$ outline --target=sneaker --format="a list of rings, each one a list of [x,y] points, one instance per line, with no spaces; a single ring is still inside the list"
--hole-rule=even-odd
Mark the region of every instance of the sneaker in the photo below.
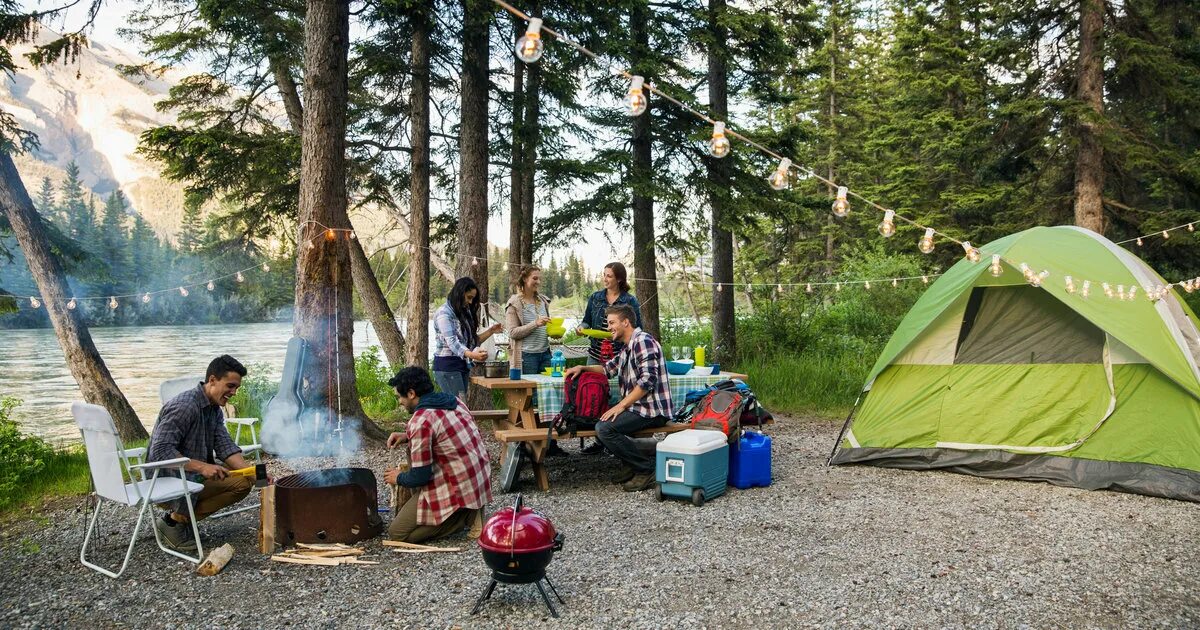
[[[656,480],[655,473],[650,472],[644,473],[635,473],[631,479],[622,484],[622,489],[627,492],[638,492],[650,489],[656,485]]]
[[[192,529],[190,524],[177,523],[173,526],[168,525],[162,518],[154,518],[155,526],[166,546],[177,551],[186,552],[195,552],[197,548]]]
[[[592,442],[592,444],[582,449],[581,452],[585,454],[597,454],[602,452],[605,450],[603,444],[597,439]]]
[[[623,463],[622,462],[620,469],[610,477],[610,482],[616,484],[622,484],[627,482],[635,476],[636,472],[634,469]]]

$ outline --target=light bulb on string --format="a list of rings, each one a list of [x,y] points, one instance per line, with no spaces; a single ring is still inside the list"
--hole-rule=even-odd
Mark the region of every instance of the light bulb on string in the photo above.
[[[1083,299],[1087,299],[1089,297],[1091,285],[1091,281],[1086,279],[1083,283],[1080,295]]]
[[[1188,233],[1189,232],[1194,232],[1195,230],[1194,225],[1191,223],[1190,222],[1187,226]]]
[[[476,257],[472,257],[472,261],[471,263],[472,267],[478,267],[479,263],[479,259]]]
[[[999,277],[1003,275],[1003,269],[1000,262],[1000,255],[993,255],[991,263],[989,267],[989,271],[993,277]]]
[[[716,288],[717,292],[721,292],[723,291],[721,283],[717,283]]]
[[[1135,298],[1138,290],[1138,285],[1130,285],[1128,293],[1128,300],[1132,302]]]
[[[73,310],[75,309],[77,305],[76,301],[74,297],[73,297],[68,301],[67,305],[67,309],[69,310]]]
[[[1106,297],[1110,299],[1114,298],[1114,292],[1110,284],[1105,282],[1106,283],[1102,283],[1102,289]]]
[[[811,283],[806,283],[806,293],[810,293],[809,294],[813,293],[813,287]]]
[[[788,187],[789,181],[789,172],[791,164],[791,160],[787,158],[782,158],[778,166],[770,175],[767,179],[770,186],[776,190],[782,190]]]
[[[264,262],[261,267],[264,273],[269,272],[271,268],[267,262]]]
[[[516,54],[519,59],[527,64],[538,62],[544,51],[544,45],[540,35],[542,24],[542,18],[530,18],[525,34],[517,40],[516,47]]]
[[[1035,275],[1034,279],[1033,286],[1037,287],[1041,287],[1044,281],[1050,276],[1050,272],[1048,270],[1044,270],[1039,273]]]
[[[328,228],[325,233],[325,237],[327,241],[334,241],[336,238],[336,232],[332,228]]]
[[[235,278],[236,282],[240,283],[244,282],[245,279],[243,274],[240,271],[236,273]]]
[[[352,240],[357,240],[357,236],[355,231],[351,230],[350,232],[349,230],[349,239]]]
[[[891,283],[893,288],[897,288],[898,286],[898,279],[893,278]]]
[[[783,288],[782,284],[777,284],[777,287],[776,287],[778,295],[783,293]]]
[[[1188,279],[1190,280],[1186,280],[1181,284],[1187,293],[1191,293],[1195,290],[1195,285],[1193,280]]]
[[[1076,291],[1076,287],[1073,280],[1072,276],[1068,275],[1064,277],[1064,281],[1065,289],[1068,294],[1072,294]]]
[[[971,263],[978,263],[981,259],[981,252],[968,241],[963,241],[962,246],[965,252],[965,256]]]
[[[929,254],[933,252],[935,248],[934,240],[935,230],[932,228],[926,228],[925,232],[919,241],[918,246],[919,251],[924,254]]]
[[[1124,301],[1126,298],[1125,287],[1122,283],[1117,286],[1117,290],[1116,294],[1119,300]]]
[[[848,192],[848,188],[844,186],[838,186],[835,200],[832,205],[832,211],[837,217],[844,218],[850,213],[850,206],[847,198]]]
[[[1170,238],[1169,232],[1167,230],[1163,230],[1161,234],[1164,239],[1165,240]]]
[[[927,285],[929,282],[928,276],[926,275],[921,275],[922,283]]]
[[[868,280],[869,281],[864,281],[864,287],[866,290],[870,290],[871,288],[870,281]]]
[[[147,304],[151,301],[151,296],[148,292],[142,295],[141,299],[142,303]]]
[[[114,310],[118,308],[119,304],[115,297],[110,297],[108,304],[109,308]]]
[[[835,283],[835,290],[839,292],[841,291],[841,285],[840,281]]]
[[[184,287],[180,286],[178,290],[180,291],[179,292],[182,297],[186,297],[189,295],[189,291]]]
[[[635,117],[640,115],[646,111],[648,103],[648,99],[643,92],[644,78],[641,76],[632,76],[630,87],[626,99],[626,103],[628,108],[627,112],[629,116]]]
[[[728,155],[731,149],[731,145],[725,133],[725,123],[721,121],[714,122],[713,133],[709,145],[709,152],[712,157],[718,158],[722,158]]]
[[[895,234],[896,230],[894,219],[894,211],[890,210],[886,210],[882,221],[877,228],[880,234],[885,238],[890,238]]]
[[[1136,243],[1138,247],[1142,247],[1143,245],[1143,241],[1141,237],[1140,236],[1136,238]]]
[[[213,291],[215,288],[215,284],[214,282],[210,280],[206,285],[206,289],[209,291]]]
[[[35,309],[40,308],[41,304],[40,300],[34,296],[30,296],[30,303],[31,307]]]
[[[1023,262],[1020,265],[1020,269],[1024,278],[1027,282],[1031,284],[1033,283],[1034,273],[1027,263]]]

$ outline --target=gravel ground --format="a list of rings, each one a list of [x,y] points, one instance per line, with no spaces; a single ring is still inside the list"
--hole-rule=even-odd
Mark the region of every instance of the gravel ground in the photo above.
[[[77,501],[59,505],[41,522],[10,523],[0,535],[0,627],[70,626],[79,627],[435,627],[793,627],[797,626],[984,627],[1200,627],[1200,528],[1196,504],[1107,492],[1089,492],[1041,484],[863,467],[825,467],[823,463],[838,427],[825,419],[783,418],[773,428],[775,485],[730,493],[698,509],[684,502],[655,503],[652,492],[626,494],[604,480],[617,466],[610,457],[578,455],[550,460],[551,493],[536,492],[527,470],[524,480],[527,502],[546,513],[566,535],[566,548],[553,560],[549,573],[566,601],[561,620],[550,619],[532,586],[501,586],[479,616],[467,613],[488,578],[483,561],[473,549],[457,554],[398,555],[372,541],[366,546],[380,566],[307,567],[272,563],[255,551],[256,511],[204,523],[206,542],[231,542],[238,552],[222,575],[201,579],[188,564],[159,552],[146,529],[125,576],[113,581],[81,566],[77,558],[83,530]],[[108,519],[102,557],[119,562],[120,533],[133,525]],[[354,461],[381,471],[391,456],[374,450]],[[272,464],[275,473],[318,465],[311,461]],[[498,495],[493,508],[509,503],[512,496]]]

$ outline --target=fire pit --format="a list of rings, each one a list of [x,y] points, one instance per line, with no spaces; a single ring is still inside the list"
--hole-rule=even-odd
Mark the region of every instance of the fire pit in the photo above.
[[[304,472],[281,478],[276,482],[274,490],[274,540],[285,545],[297,543],[353,543],[372,538],[380,534],[384,525],[377,512],[378,506],[376,478],[368,468],[336,468]],[[265,503],[263,509],[271,509]],[[269,526],[264,519],[264,528]]]

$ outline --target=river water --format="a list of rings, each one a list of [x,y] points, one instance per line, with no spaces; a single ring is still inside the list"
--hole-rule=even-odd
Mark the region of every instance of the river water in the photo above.
[[[153,425],[159,409],[158,388],[161,382],[170,378],[194,374],[202,376],[211,358],[223,354],[230,354],[249,367],[257,363],[267,363],[276,378],[281,372],[287,344],[292,335],[292,323],[225,324],[223,325],[90,328],[93,340],[116,382],[148,429]],[[14,414],[23,431],[47,438],[53,442],[78,441],[79,435],[70,412],[71,402],[82,399],[80,390],[65,364],[64,355],[51,328],[25,330],[0,330],[0,396],[14,396],[24,401]],[[354,322],[354,347],[357,355],[378,341],[368,322]]]

